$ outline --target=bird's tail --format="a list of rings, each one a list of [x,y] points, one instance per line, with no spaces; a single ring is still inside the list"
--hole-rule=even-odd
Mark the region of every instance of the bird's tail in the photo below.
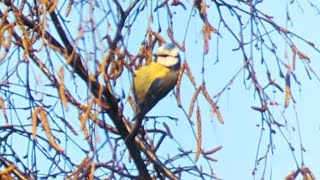
[[[136,122],[134,124],[132,129],[131,130],[130,134],[126,137],[125,141],[127,142],[133,140],[138,133],[141,126],[142,126],[142,122],[144,118],[145,115],[142,113],[138,113],[133,119],[132,121],[136,120]]]

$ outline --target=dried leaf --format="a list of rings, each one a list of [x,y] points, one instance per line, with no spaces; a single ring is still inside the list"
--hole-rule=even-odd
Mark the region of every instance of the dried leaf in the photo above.
[[[80,121],[81,119],[80,126],[83,131],[85,127],[85,122],[87,121],[90,114],[90,112],[95,101],[96,100],[91,100],[86,108],[85,112],[80,114]]]
[[[209,40],[211,40],[211,32],[218,33],[218,30],[214,28],[211,24],[208,23],[210,22],[206,22],[204,25],[202,30],[204,42],[204,54],[207,54],[209,51]]]
[[[296,57],[295,57],[298,53],[299,58],[302,59],[309,61],[307,62],[310,63],[310,58],[304,53],[300,51],[293,45],[292,44],[291,49],[293,53],[293,59],[294,61]]]
[[[38,108],[35,109],[35,110],[37,113],[37,115],[39,118],[43,128],[47,136],[49,144],[57,151],[61,153],[63,152],[63,150],[56,142],[53,135],[52,134],[49,122],[47,118],[46,112],[40,107]]]
[[[178,5],[182,6],[183,9],[186,10],[186,6],[181,2],[179,1],[181,0],[173,0],[171,4],[173,6],[178,6]]]
[[[160,43],[162,44],[166,42],[165,40],[160,34],[153,31],[152,30],[151,28],[148,28],[148,34],[155,36]]]
[[[94,180],[95,178],[94,179],[94,174],[96,169],[95,168],[95,164],[92,164],[91,166],[90,173],[88,179],[89,180]]]
[[[310,58],[304,53],[300,51],[298,51],[298,54],[299,58],[309,61],[307,62],[310,63]]]
[[[214,153],[222,149],[224,147],[222,146],[217,146],[219,147],[215,147],[214,149],[207,151],[202,154],[206,155],[209,155]]]
[[[83,159],[80,165],[78,165],[78,168],[73,171],[70,176],[70,177],[74,177],[71,179],[78,179],[75,177],[79,177],[80,174],[87,170],[87,168],[92,166],[92,163],[90,158],[88,157],[87,157]]]
[[[195,160],[196,161],[198,160],[201,152],[202,140],[202,132],[201,117],[201,113],[200,108],[201,107],[197,106],[197,114],[196,112],[197,120],[197,137],[198,135],[197,143],[197,147],[196,151]]]
[[[272,105],[279,105],[275,100],[271,99],[270,98],[269,104]]]
[[[6,125],[10,124],[9,123],[9,122],[6,111],[5,105],[3,100],[1,96],[0,99],[0,106],[6,122]]]
[[[290,80],[290,73],[288,73],[286,74],[286,78],[285,93],[285,107],[286,109],[289,105],[290,99],[291,99],[291,95]]]
[[[196,0],[194,1],[194,5],[199,11],[199,12],[201,19],[205,22],[207,18],[206,7],[206,5],[204,1],[202,0]]]
[[[184,64],[186,63],[184,63],[180,69],[177,82],[176,87],[176,98],[178,106],[178,107],[182,107],[181,102],[180,90],[182,75],[183,77],[183,73],[185,69]]]
[[[32,123],[31,121],[32,125],[32,138],[34,138],[35,140],[37,133],[38,118],[37,115],[39,111],[39,109],[35,109],[32,113]]]
[[[65,16],[68,17],[70,12],[71,12],[71,9],[74,1],[73,0],[69,0],[69,2],[67,6]]]
[[[214,158],[209,156],[205,156],[205,158],[211,161],[215,162],[219,161],[218,160]]]
[[[0,25],[0,45],[6,49],[9,49],[11,45],[13,35],[14,23],[6,24],[4,23]],[[5,34],[8,36],[4,37],[4,35]],[[0,60],[1,60],[4,58],[2,57]],[[5,52],[7,52],[6,50]]]
[[[211,32],[218,33],[218,30],[213,27],[209,22],[207,15],[207,10],[206,12],[207,7],[206,2],[203,0],[195,0],[194,3],[194,7],[196,7],[198,9],[200,17],[204,23],[202,30],[203,37],[204,41],[204,54],[207,54],[209,50],[209,41],[211,38]]]
[[[173,31],[170,27],[169,29],[168,27],[167,32],[169,38],[173,43],[174,44],[180,44],[174,39],[173,32]],[[180,45],[177,47],[182,47]]]
[[[138,113],[138,112],[135,102],[131,96],[127,96],[129,97],[127,99],[130,105],[136,114]]]
[[[197,88],[192,98],[189,109],[188,118],[190,119],[193,113],[194,106],[198,96],[202,88],[202,86],[201,86]]]
[[[213,112],[217,114],[217,117],[220,123],[223,124],[224,124],[224,121],[220,112],[216,104],[211,98],[209,94],[204,86],[202,86],[202,91],[206,99],[209,103],[211,106],[213,110]]]
[[[285,177],[285,180],[295,180],[295,179],[299,173],[299,171],[292,171],[289,175]]]
[[[16,167],[14,164],[11,164],[11,165],[2,170],[0,170],[0,177],[4,175],[7,175],[11,173]]]
[[[59,74],[58,72],[59,78],[59,87],[58,85],[59,94],[61,101],[63,105],[66,109],[67,111],[68,109],[67,100],[64,87],[64,70],[62,66],[59,70]]]
[[[124,55],[125,57],[124,51],[121,51],[117,48],[114,52],[115,55],[117,55],[117,59],[111,61],[111,67],[108,72],[108,75],[107,75],[109,79],[116,79],[120,77],[124,69]],[[148,61],[152,56],[152,54],[150,55],[148,55],[147,50],[144,55]],[[116,82],[115,80],[114,82]]]
[[[187,62],[185,60],[184,65],[184,67],[186,71],[187,75],[189,78],[193,86],[196,87],[195,79],[194,78],[192,74],[189,66]]]
[[[293,51],[293,53],[292,57],[293,55],[292,60],[292,69],[295,70],[296,64],[296,51]],[[293,49],[293,48],[292,47],[292,49]]]
[[[266,104],[263,104],[262,107],[260,107],[252,106],[251,108],[257,111],[261,112],[265,112],[268,108]]]
[[[51,8],[48,9],[49,13],[52,13],[55,9],[58,3],[58,0],[52,0],[49,7]]]
[[[316,180],[316,179],[313,173],[308,167],[302,166],[300,170],[300,171],[303,176],[303,180]]]
[[[279,31],[283,32],[284,33],[288,33],[290,31],[288,29],[281,27],[279,27]]]
[[[164,122],[163,123],[164,128],[165,127],[167,134],[172,140],[173,136],[168,125]]]

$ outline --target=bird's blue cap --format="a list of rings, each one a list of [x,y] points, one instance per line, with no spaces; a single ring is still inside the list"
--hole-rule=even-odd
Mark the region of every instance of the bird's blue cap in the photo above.
[[[175,48],[176,46],[172,43],[168,43],[164,45],[164,49],[171,50]]]

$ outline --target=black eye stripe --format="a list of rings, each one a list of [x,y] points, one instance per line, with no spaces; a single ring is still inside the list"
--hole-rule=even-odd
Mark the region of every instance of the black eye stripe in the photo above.
[[[166,54],[159,54],[156,56],[161,57],[167,57],[171,55]]]
[[[169,57],[180,58],[180,56],[179,55],[175,56],[173,56],[166,54],[159,54],[155,56],[160,57]]]

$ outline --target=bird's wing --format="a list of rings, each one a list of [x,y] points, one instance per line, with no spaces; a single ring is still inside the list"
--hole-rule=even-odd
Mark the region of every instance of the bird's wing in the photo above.
[[[134,83],[135,92],[136,99],[139,104],[145,99],[149,89],[156,79],[165,76],[165,75],[169,70],[169,69],[163,66],[153,62],[145,66],[144,66],[135,72]]]
[[[171,73],[172,72],[167,72],[166,75],[153,81],[148,91],[144,100],[140,105],[141,111],[146,113],[151,109],[163,98],[172,90],[176,83],[176,75]]]

